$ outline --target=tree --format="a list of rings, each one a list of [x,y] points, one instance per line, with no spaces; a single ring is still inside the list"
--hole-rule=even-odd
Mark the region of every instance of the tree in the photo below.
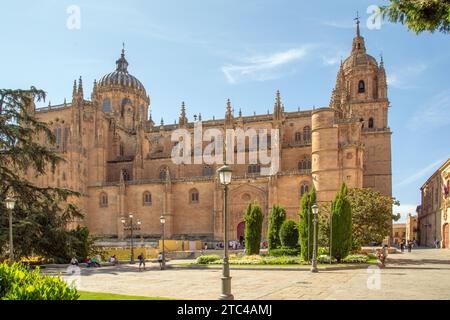
[[[399,22],[406,25],[411,30],[417,34],[426,31],[433,32],[437,30],[443,33],[450,33],[450,0],[389,0],[391,4],[381,8],[381,12],[384,18],[388,17],[388,20],[395,23]]]
[[[385,196],[378,192],[371,189],[361,188],[363,189],[353,189],[349,190],[348,197],[352,207],[352,216],[353,230],[352,235],[355,243],[362,245],[368,245],[371,241],[378,242],[382,242],[385,237],[390,236],[392,228],[392,220],[396,221],[401,217],[392,214],[392,209],[394,205],[401,205],[395,198]]]
[[[263,215],[260,207],[258,203],[254,202],[249,204],[247,208],[246,212],[244,216],[245,226],[245,246],[247,254],[252,255],[259,254],[262,233]]]
[[[280,235],[279,236],[281,226],[286,219],[286,213],[284,208],[278,205],[274,205],[272,208],[271,214],[269,219],[268,232],[267,236],[268,240],[268,247],[269,251],[273,249],[279,248],[281,246]]]
[[[54,144],[55,138],[46,124],[38,120],[30,110],[34,108],[34,100],[40,101],[45,99],[45,93],[33,87],[29,90],[18,90],[0,89],[0,212],[6,212],[5,199],[12,194],[17,202],[13,212],[15,253],[18,257],[36,254],[52,258],[65,258],[69,255],[71,240],[70,234],[66,227],[73,219],[83,217],[76,205],[71,204],[70,200],[80,195],[68,189],[35,186],[24,178],[29,174],[33,174],[37,177],[45,174],[50,170],[54,171],[56,167],[63,159],[57,154],[38,140],[44,140]],[[8,220],[3,213],[0,217],[0,253],[5,249],[8,242]]]
[[[337,259],[338,263],[347,256],[351,249],[352,245],[352,211],[351,204],[348,198],[348,189],[345,183],[341,187],[340,191],[337,193],[331,207],[332,227],[333,234],[331,240],[332,245],[331,250],[331,256]]]
[[[283,247],[292,248],[294,248],[298,246],[299,236],[298,226],[294,221],[290,220],[287,220],[283,222],[283,223],[280,230],[279,235]]]
[[[309,261],[312,257],[313,247],[313,243],[314,227],[312,215],[312,207],[316,202],[316,192],[314,187],[310,192],[304,194],[301,200],[300,210],[299,214],[300,218],[299,227],[299,234],[301,250],[301,256],[305,261]],[[316,237],[318,234],[316,232]]]

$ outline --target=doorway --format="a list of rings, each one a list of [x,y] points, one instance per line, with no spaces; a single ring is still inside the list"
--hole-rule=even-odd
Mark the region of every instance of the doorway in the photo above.
[[[245,239],[245,222],[242,222],[238,224],[237,229],[237,239],[241,245],[242,247],[243,242]]]

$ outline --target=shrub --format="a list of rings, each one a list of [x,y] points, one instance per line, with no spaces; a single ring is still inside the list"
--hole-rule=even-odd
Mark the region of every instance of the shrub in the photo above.
[[[335,257],[339,263],[343,258],[347,256],[351,249],[352,243],[352,213],[351,204],[348,198],[348,190],[344,182],[341,189],[336,195],[331,207],[332,221],[332,250],[331,254],[334,259]]]
[[[260,206],[255,202],[248,205],[244,218],[245,224],[245,243],[246,253],[249,255],[259,254],[262,234],[262,229],[263,217]]]
[[[298,226],[294,221],[290,220],[286,220],[282,225],[279,233],[281,242],[283,246],[289,248],[293,248],[297,247],[299,238],[299,235]]]
[[[268,240],[268,247],[269,251],[279,248],[281,245],[279,234],[281,227],[283,223],[286,219],[286,214],[285,209],[278,205],[274,205],[272,209],[271,214],[269,219],[269,223],[267,236]]]
[[[209,264],[213,262],[217,261],[221,259],[221,257],[217,255],[202,255],[204,256],[200,256],[196,259],[196,263],[199,264]]]
[[[329,255],[329,248],[323,247],[319,247],[317,252],[318,256],[323,255]]]
[[[368,256],[364,255],[350,255],[341,260],[341,261],[345,263],[366,263],[368,260]]]
[[[270,250],[270,256],[276,257],[285,256],[298,256],[300,253],[300,249],[299,247],[295,248],[290,248],[282,247],[282,248]]]
[[[62,280],[58,277],[46,276],[39,273],[39,269],[29,271],[26,266],[16,263],[10,267],[4,263],[0,265],[0,300],[76,300],[80,297],[75,288],[70,288],[67,283]]]
[[[373,253],[368,253],[367,256],[368,259],[371,260],[378,259],[377,255]]]
[[[328,255],[324,254],[325,255],[319,255],[317,259],[319,263],[335,263],[338,261],[335,259],[330,259],[332,258]]]

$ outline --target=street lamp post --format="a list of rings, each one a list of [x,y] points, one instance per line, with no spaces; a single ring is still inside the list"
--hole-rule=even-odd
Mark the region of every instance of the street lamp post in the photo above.
[[[10,248],[9,261],[10,267],[14,262],[14,255],[13,236],[13,227],[12,229],[13,221],[13,211],[15,207],[15,201],[13,198],[7,197],[5,203],[6,201],[6,206],[8,210],[9,216],[9,246]]]
[[[218,171],[220,182],[224,187],[224,204],[223,208],[224,218],[224,256],[223,263],[222,286],[222,293],[218,300],[234,300],[234,297],[231,293],[231,281],[229,265],[228,248],[228,231],[227,204],[228,190],[228,186],[231,182],[232,174],[232,169],[225,164],[224,166],[218,169]]]
[[[318,217],[317,218],[319,208],[318,208],[317,204],[312,205],[313,221],[313,229],[314,227],[313,234],[313,256],[312,263],[311,272],[316,273],[318,272],[317,263],[317,241],[316,237]]]
[[[160,218],[160,222],[162,226],[162,257],[161,270],[165,270],[165,233],[165,225],[166,219],[163,214]]]
[[[133,231],[136,230],[140,230],[141,221],[139,219],[136,224],[134,223],[133,222],[133,214],[129,214],[129,221],[128,225],[127,222],[125,218],[122,218],[121,221],[124,227],[124,230],[130,230],[131,241],[130,258],[130,263],[133,264],[135,263],[134,256],[134,236]]]

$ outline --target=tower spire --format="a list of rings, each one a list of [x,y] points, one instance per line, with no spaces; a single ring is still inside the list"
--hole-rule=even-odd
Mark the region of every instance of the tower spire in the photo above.
[[[356,31],[357,37],[358,37],[362,36],[360,34],[360,20],[359,11],[357,11],[356,16],[356,18],[354,19],[356,22]]]
[[[116,71],[120,71],[123,72],[128,73],[127,67],[128,69],[128,63],[125,57],[125,43],[123,43],[122,51],[121,56],[116,62]]]
[[[276,95],[276,99],[274,107],[274,112],[273,110],[274,116],[274,118],[278,120],[281,119],[281,116],[283,112],[283,106],[281,102],[281,97],[280,92],[281,91],[277,90]]]
[[[77,82],[78,81],[74,80],[73,91],[73,96],[74,98],[77,94]]]
[[[365,43],[364,39],[361,35],[360,30],[360,19],[359,12],[357,12],[357,15],[355,19],[354,19],[356,22],[356,35],[353,41],[352,50],[352,54],[355,53],[366,53]]]
[[[78,95],[83,99],[84,94],[83,93],[83,87],[82,78],[80,75],[78,86]]]
[[[179,125],[182,126],[186,125],[187,123],[186,110],[185,106],[185,102],[183,101],[181,105],[181,108],[179,120]]]

